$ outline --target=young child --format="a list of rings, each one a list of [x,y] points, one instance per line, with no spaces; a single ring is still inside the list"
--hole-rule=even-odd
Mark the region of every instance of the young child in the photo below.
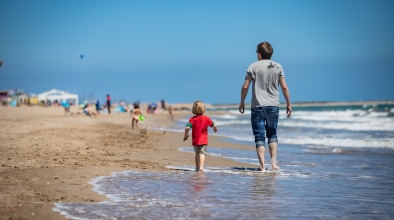
[[[192,113],[196,115],[189,119],[189,122],[186,127],[184,135],[184,141],[188,139],[190,129],[192,129],[192,144],[194,148],[195,154],[196,171],[204,171],[203,167],[204,167],[205,158],[207,150],[208,140],[208,132],[207,127],[213,127],[213,130],[216,134],[217,128],[213,121],[207,116],[203,115],[205,111],[205,106],[203,102],[199,101],[195,101],[193,105]]]
[[[132,124],[132,129],[134,129],[134,124],[136,125],[137,129],[139,129],[139,125],[138,124],[140,117],[141,115],[142,117],[142,113],[139,107],[139,105],[135,104],[134,107],[134,111],[132,113],[132,121],[131,126]]]

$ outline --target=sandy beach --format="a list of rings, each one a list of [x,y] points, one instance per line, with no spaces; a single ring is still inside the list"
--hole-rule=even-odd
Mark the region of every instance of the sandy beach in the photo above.
[[[27,107],[23,106],[18,108],[10,107],[0,107],[0,200],[0,213],[1,219],[66,219],[60,213],[52,210],[55,202],[79,202],[86,203],[106,200],[106,197],[93,191],[88,181],[98,176],[109,175],[113,172],[129,170],[148,171],[161,171],[168,170],[167,166],[194,165],[194,154],[178,151],[182,147],[191,147],[191,143],[182,141],[183,133],[154,130],[155,127],[170,126],[173,122],[169,118],[167,112],[145,115],[146,120],[142,123],[140,129],[131,130],[131,118],[129,113],[102,114],[96,117],[91,117],[77,114],[65,115],[62,107]],[[227,159],[208,156],[206,160],[206,166],[251,166]],[[224,142],[217,136],[210,136],[210,144],[220,147],[253,150],[250,146]],[[174,121],[191,114],[184,111],[174,111]],[[77,109],[72,107],[71,112],[76,113]]]

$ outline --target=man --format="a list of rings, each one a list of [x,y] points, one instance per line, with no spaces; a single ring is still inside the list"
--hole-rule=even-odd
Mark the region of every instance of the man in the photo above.
[[[267,137],[271,159],[271,166],[273,170],[280,170],[276,160],[278,142],[276,133],[279,114],[279,93],[278,89],[279,85],[286,100],[287,106],[287,117],[290,117],[292,112],[289,90],[286,83],[283,70],[280,64],[270,60],[274,50],[269,42],[263,42],[257,45],[257,55],[258,61],[251,64],[247,70],[245,81],[241,90],[241,99],[239,107],[239,110],[243,115],[245,108],[244,102],[247,95],[250,84],[252,83],[251,121],[256,147],[257,154],[260,164],[258,170],[263,171],[266,169],[264,162],[265,142],[265,136]]]

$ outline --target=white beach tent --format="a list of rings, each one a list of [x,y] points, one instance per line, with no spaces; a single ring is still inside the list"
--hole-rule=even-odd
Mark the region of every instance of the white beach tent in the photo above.
[[[54,89],[51,90],[40,94],[38,94],[38,100],[39,102],[43,101],[45,102],[48,100],[52,102],[53,104],[56,100],[60,103],[62,103],[64,101],[71,103],[75,104],[73,105],[77,105],[79,104],[78,99],[78,95],[65,92],[60,90]]]

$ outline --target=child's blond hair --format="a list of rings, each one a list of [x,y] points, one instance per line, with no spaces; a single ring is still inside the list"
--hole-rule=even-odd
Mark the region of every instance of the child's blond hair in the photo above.
[[[204,114],[205,110],[205,104],[203,102],[199,101],[195,101],[193,105],[192,112],[192,113],[196,115],[200,115]]]

